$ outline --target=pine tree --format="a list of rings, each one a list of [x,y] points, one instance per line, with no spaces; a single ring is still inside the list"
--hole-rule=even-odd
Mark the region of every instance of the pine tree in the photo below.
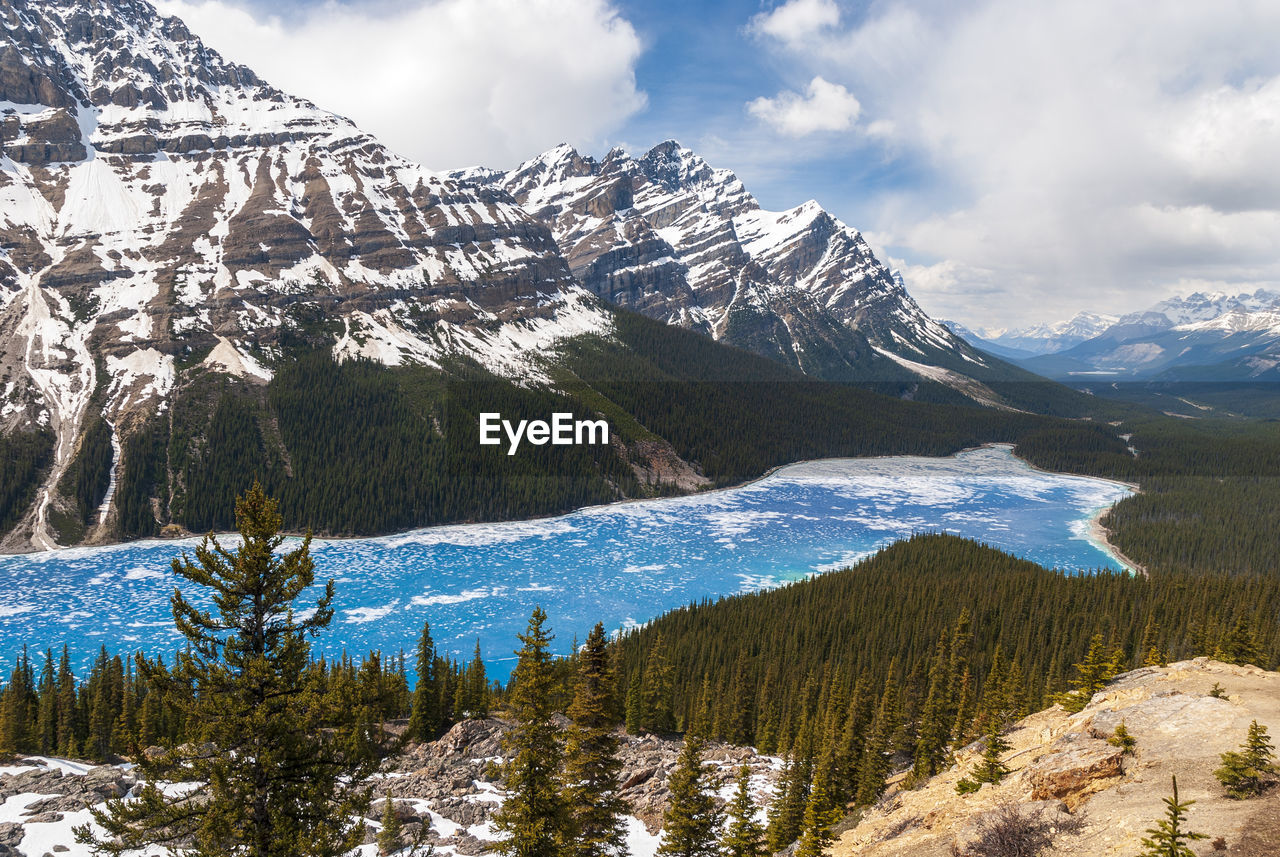
[[[376,837],[376,842],[379,855],[389,855],[401,849],[401,836],[402,826],[393,801],[389,793],[384,798],[381,825]]]
[[[728,824],[726,834],[721,843],[720,851],[721,857],[766,857],[765,839],[763,826],[756,819],[756,806],[750,791],[750,767],[744,763],[739,770],[737,778],[737,789],[728,807]]]
[[[855,799],[859,805],[868,805],[875,802],[884,791],[887,777],[892,767],[892,737],[899,727],[901,719],[899,691],[894,675],[894,667],[891,665],[888,679],[881,697],[881,703],[873,720],[865,744],[859,768],[857,792]]]
[[[981,759],[981,763],[973,775],[974,779],[981,783],[999,783],[1008,772],[1008,768],[1001,762],[1001,756],[1009,750],[1009,744],[1004,740],[1001,729],[993,722],[988,728],[987,733],[984,737],[984,748]]]
[[[454,693],[452,705],[454,716],[460,720],[471,715],[474,709],[474,702],[472,694],[474,686],[468,670],[464,669],[459,679],[454,686]]]
[[[1148,619],[1139,649],[1143,657],[1143,666],[1167,666],[1167,656],[1159,645],[1159,626],[1154,619]]]
[[[549,646],[553,636],[545,626],[546,614],[540,606],[533,610],[526,632],[518,636],[522,644],[509,689],[509,708],[515,723],[503,738],[503,746],[510,760],[502,766],[502,780],[506,795],[505,801],[494,817],[494,826],[506,836],[498,842],[497,850],[508,857],[558,857],[566,830],[567,811],[559,777],[563,753],[559,733],[553,722],[555,678]]]
[[[676,727],[673,710],[672,687],[673,668],[668,658],[663,640],[659,638],[655,642],[645,666],[641,694],[641,715],[640,726],[645,731],[663,733],[674,731]]]
[[[974,737],[973,724],[975,716],[975,698],[973,686],[973,679],[967,667],[960,679],[956,694],[956,714],[951,731],[951,746],[953,750],[958,750],[971,743]]]
[[[1105,645],[1102,634],[1093,635],[1085,660],[1075,665],[1076,676],[1069,681],[1072,688],[1070,692],[1062,695],[1058,700],[1065,710],[1073,713],[1083,710],[1094,694],[1101,690],[1116,673],[1117,667],[1112,656],[1105,655]]]
[[[912,782],[920,782],[936,773],[944,759],[954,717],[951,713],[952,675],[950,671],[951,662],[949,641],[945,633],[935,648],[935,656],[931,664],[928,693],[920,713],[915,750],[915,762],[911,775]]]
[[[1124,755],[1132,755],[1136,746],[1136,740],[1128,730],[1124,721],[1120,721],[1122,722],[1117,726],[1113,735],[1108,739],[1108,743],[1114,746],[1121,748]]]
[[[11,753],[28,753],[34,749],[31,745],[31,725],[29,713],[35,697],[35,688],[25,645],[22,654],[17,661],[11,674],[9,684],[4,690],[2,707],[0,711],[0,752]]]
[[[1189,808],[1195,801],[1179,802],[1176,777],[1173,777],[1173,796],[1163,799],[1167,809],[1165,818],[1158,822],[1156,827],[1146,830],[1150,836],[1142,839],[1143,851],[1140,857],[1196,857],[1195,852],[1190,848],[1189,843],[1208,838],[1205,834],[1182,830]]]
[[[827,788],[821,778],[816,778],[810,792],[803,819],[802,833],[795,853],[796,857],[820,857],[825,849],[833,840],[830,829],[841,818],[841,812],[831,801]]]
[[[57,682],[57,753],[63,756],[70,757],[77,754],[79,745],[80,720],[79,722],[75,678],[70,665],[69,648],[64,644],[59,662]]]
[[[295,550],[276,555],[284,540],[277,504],[256,484],[236,501],[235,513],[242,544],[227,551],[211,533],[195,550],[195,562],[185,554],[172,564],[175,575],[210,591],[215,613],[198,609],[176,587],[171,599],[174,623],[189,645],[179,655],[172,696],[186,722],[199,731],[159,756],[140,755],[137,767],[145,783],[135,801],[111,801],[93,816],[109,838],[100,842],[87,824],[75,832],[79,841],[111,855],[156,843],[173,853],[250,855],[257,857],[342,854],[358,846],[364,837],[363,815],[370,800],[362,784],[375,767],[343,756],[351,724],[325,706],[308,679],[309,638],[326,627],[332,618],[333,582],[328,582],[310,615],[299,621],[293,604],[315,580],[308,537]],[[163,782],[205,783],[192,794],[167,796],[156,784]],[[146,676],[154,686],[161,674]]]
[[[564,851],[570,857],[625,857],[627,852],[624,819],[629,810],[626,802],[619,797],[619,776],[622,766],[618,754],[619,741],[614,732],[616,705],[612,697],[616,685],[603,623],[598,623],[589,634],[579,656],[577,681],[574,698],[568,710],[570,725],[567,731],[564,777],[569,804],[569,822]]]
[[[1214,653],[1215,658],[1231,664],[1243,665],[1247,664],[1264,665],[1267,659],[1249,621],[1244,616],[1240,616]]]
[[[739,656],[735,664],[727,696],[730,701],[729,707],[725,711],[726,718],[722,731],[726,741],[739,746],[748,744],[754,732],[752,684],[745,653]]]
[[[628,733],[635,735],[640,734],[643,730],[644,716],[643,707],[642,674],[640,670],[634,670],[628,683],[625,700],[625,728]]]
[[[1245,799],[1262,793],[1270,783],[1277,770],[1274,760],[1274,747],[1265,728],[1255,720],[1250,725],[1246,741],[1240,748],[1241,752],[1229,751],[1221,755],[1222,766],[1215,771],[1215,776],[1227,790],[1229,796],[1236,799]]]
[[[417,649],[416,682],[412,699],[411,714],[406,733],[408,740],[421,741],[433,740],[440,731],[442,719],[440,704],[440,682],[438,672],[438,659],[428,623],[424,621]]]
[[[657,857],[712,857],[717,854],[717,839],[722,820],[714,795],[715,784],[710,770],[703,765],[704,738],[695,732],[688,732],[676,766],[669,777],[670,803],[663,817],[662,838],[656,852]]]
[[[1007,689],[1009,670],[1003,655],[1002,647],[997,643],[992,656],[992,660],[983,685],[978,712],[971,730],[976,734],[985,734],[990,721],[994,720],[1002,725],[1009,721],[1011,704],[1005,695]]]
[[[477,718],[484,718],[488,717],[490,706],[490,694],[486,672],[482,656],[479,639],[477,638],[475,646],[473,659],[468,668],[467,677],[470,687],[471,716]]]
[[[808,802],[813,771],[812,762],[802,750],[788,760],[778,791],[768,814],[767,837],[767,846],[770,853],[776,853],[784,849],[798,838],[803,829],[804,813]]]
[[[46,649],[38,691],[38,711],[36,729],[38,752],[49,756],[57,752],[57,735],[58,717],[57,704],[58,698],[55,671],[51,649]]]

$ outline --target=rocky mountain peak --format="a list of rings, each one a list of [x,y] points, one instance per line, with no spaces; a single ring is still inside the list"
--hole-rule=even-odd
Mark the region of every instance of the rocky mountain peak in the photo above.
[[[565,336],[609,329],[609,313],[574,283],[547,227],[530,217],[503,192],[450,180],[397,156],[348,120],[272,88],[243,66],[228,62],[144,0],[0,1],[0,371],[7,380],[0,430],[47,427],[59,438],[48,485],[58,483],[89,417],[103,415],[123,438],[166,404],[171,390],[199,371],[223,371],[260,385],[269,379],[283,339],[315,317],[325,321],[316,346],[332,348],[335,357],[433,365],[460,353],[500,373],[538,380],[538,353]],[[29,531],[40,546],[50,543],[41,523],[54,491],[45,490]]]
[[[667,322],[682,325],[778,359],[823,377],[909,379],[916,370],[884,354],[905,356],[913,366],[940,359],[983,365],[974,351],[926,316],[858,234],[811,200],[785,212],[765,212],[732,171],[711,166],[703,157],[671,139],[634,158],[615,148],[601,162],[561,145],[503,175],[471,173],[469,177],[499,187],[551,229],[577,280],[600,296]]]

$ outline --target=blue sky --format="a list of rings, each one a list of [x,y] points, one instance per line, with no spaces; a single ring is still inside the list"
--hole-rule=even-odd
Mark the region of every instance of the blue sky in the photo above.
[[[563,140],[597,156],[616,144],[635,152],[675,137],[717,166],[733,169],[766,208],[788,208],[813,198],[868,237],[930,313],[985,328],[1058,320],[1083,309],[1121,313],[1191,290],[1251,291],[1280,283],[1280,51],[1280,5],[1270,0],[1062,0],[723,0],[707,3],[628,0],[273,0],[157,0],[224,54],[252,66],[275,84],[352,118],[404,154],[440,170],[475,163],[509,167]]]

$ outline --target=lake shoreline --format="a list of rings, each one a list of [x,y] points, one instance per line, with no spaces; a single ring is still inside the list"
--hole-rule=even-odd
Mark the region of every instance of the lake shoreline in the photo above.
[[[735,484],[661,497],[645,497],[629,498],[537,516],[489,521],[477,520],[436,524],[385,533],[361,535],[312,535],[312,543],[335,544],[373,539],[393,539],[449,528],[544,522],[582,513],[590,513],[635,504],[702,497],[749,488],[789,468],[822,462],[916,459],[942,461],[957,458],[967,453],[988,449],[1005,449],[1012,459],[1031,471],[1062,478],[1074,478],[1123,486],[1137,493],[1142,490],[1137,484],[1101,477],[1051,471],[1037,466],[1015,454],[1015,445],[1007,442],[990,442],[964,448],[945,456],[902,455],[853,457],[841,456],[797,460],[774,466],[758,476]],[[48,558],[80,552],[110,551],[172,544],[181,548],[195,546],[207,535],[185,531],[180,535],[124,541],[109,541],[63,546],[51,549],[0,553],[0,567],[7,557]],[[1146,569],[1128,558],[1111,543],[1108,530],[1101,524],[1101,519],[1111,507],[1097,509],[1089,521],[1089,541],[1111,556],[1126,570],[1146,576]],[[234,539],[238,535],[233,531],[212,533],[216,539]],[[307,533],[283,530],[288,538],[301,540]]]

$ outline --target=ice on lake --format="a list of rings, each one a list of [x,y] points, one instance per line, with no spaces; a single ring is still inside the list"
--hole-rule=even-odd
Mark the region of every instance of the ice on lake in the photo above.
[[[315,644],[325,654],[406,651],[411,656],[423,622],[429,621],[439,650],[468,659],[478,638],[491,674],[504,679],[513,664],[512,651],[533,607],[544,606],[561,652],[599,620],[609,629],[631,627],[694,600],[770,587],[849,565],[894,541],[922,532],[948,532],[976,539],[1046,566],[1070,571],[1123,566],[1094,536],[1090,524],[1097,512],[1133,493],[1127,486],[1102,480],[1037,471],[1013,456],[1008,446],[968,450],[950,458],[905,457],[825,460],[791,465],[743,487],[683,497],[612,504],[536,521],[434,527],[386,537],[312,541],[318,579],[336,578],[335,619]],[[112,652],[171,653],[181,641],[170,623],[171,559],[196,541],[138,542],[100,548],[77,548],[0,558],[0,658],[9,663],[25,644],[34,652],[69,644],[78,673],[104,644]]]

